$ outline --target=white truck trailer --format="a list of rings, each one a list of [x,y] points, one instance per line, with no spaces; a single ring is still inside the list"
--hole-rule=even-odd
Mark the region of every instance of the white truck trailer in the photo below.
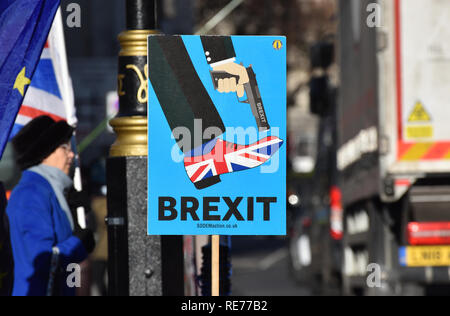
[[[445,288],[450,284],[450,24],[450,0],[339,0],[339,34],[337,42],[340,78],[337,121],[338,141],[337,163],[344,207],[343,269],[342,273],[345,294],[423,294],[427,291]]]

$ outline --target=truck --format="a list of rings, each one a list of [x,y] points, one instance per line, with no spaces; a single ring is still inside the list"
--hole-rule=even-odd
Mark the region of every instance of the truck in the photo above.
[[[339,28],[336,44],[339,73],[339,88],[336,119],[337,141],[337,166],[343,209],[342,268],[342,288],[345,295],[423,295],[437,293],[450,293],[450,61],[450,28],[447,24],[450,18],[450,1],[442,0],[364,0],[338,1]]]

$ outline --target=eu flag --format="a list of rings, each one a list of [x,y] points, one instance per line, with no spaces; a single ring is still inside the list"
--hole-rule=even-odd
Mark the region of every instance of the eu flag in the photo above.
[[[0,3],[0,160],[1,158],[11,130],[34,72],[38,63],[54,18],[61,0],[1,0]]]

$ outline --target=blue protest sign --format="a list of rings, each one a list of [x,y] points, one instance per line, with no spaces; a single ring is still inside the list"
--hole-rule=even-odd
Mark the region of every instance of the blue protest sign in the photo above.
[[[258,36],[173,36],[155,35],[149,37],[148,79],[148,234],[153,235],[286,235],[286,41],[285,37]]]

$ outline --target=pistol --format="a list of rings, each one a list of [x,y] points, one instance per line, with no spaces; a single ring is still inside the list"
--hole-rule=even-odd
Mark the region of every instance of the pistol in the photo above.
[[[244,101],[238,100],[241,103],[246,103],[250,104],[252,112],[255,118],[259,131],[265,131],[270,129],[270,125],[269,125],[265,110],[256,78],[256,75],[251,65],[246,68],[249,78],[249,82],[243,85],[248,99]],[[226,72],[222,71],[210,71],[215,89],[218,90],[218,82],[220,79],[231,78],[236,78],[236,82],[240,81],[239,80],[239,76],[230,74]]]

